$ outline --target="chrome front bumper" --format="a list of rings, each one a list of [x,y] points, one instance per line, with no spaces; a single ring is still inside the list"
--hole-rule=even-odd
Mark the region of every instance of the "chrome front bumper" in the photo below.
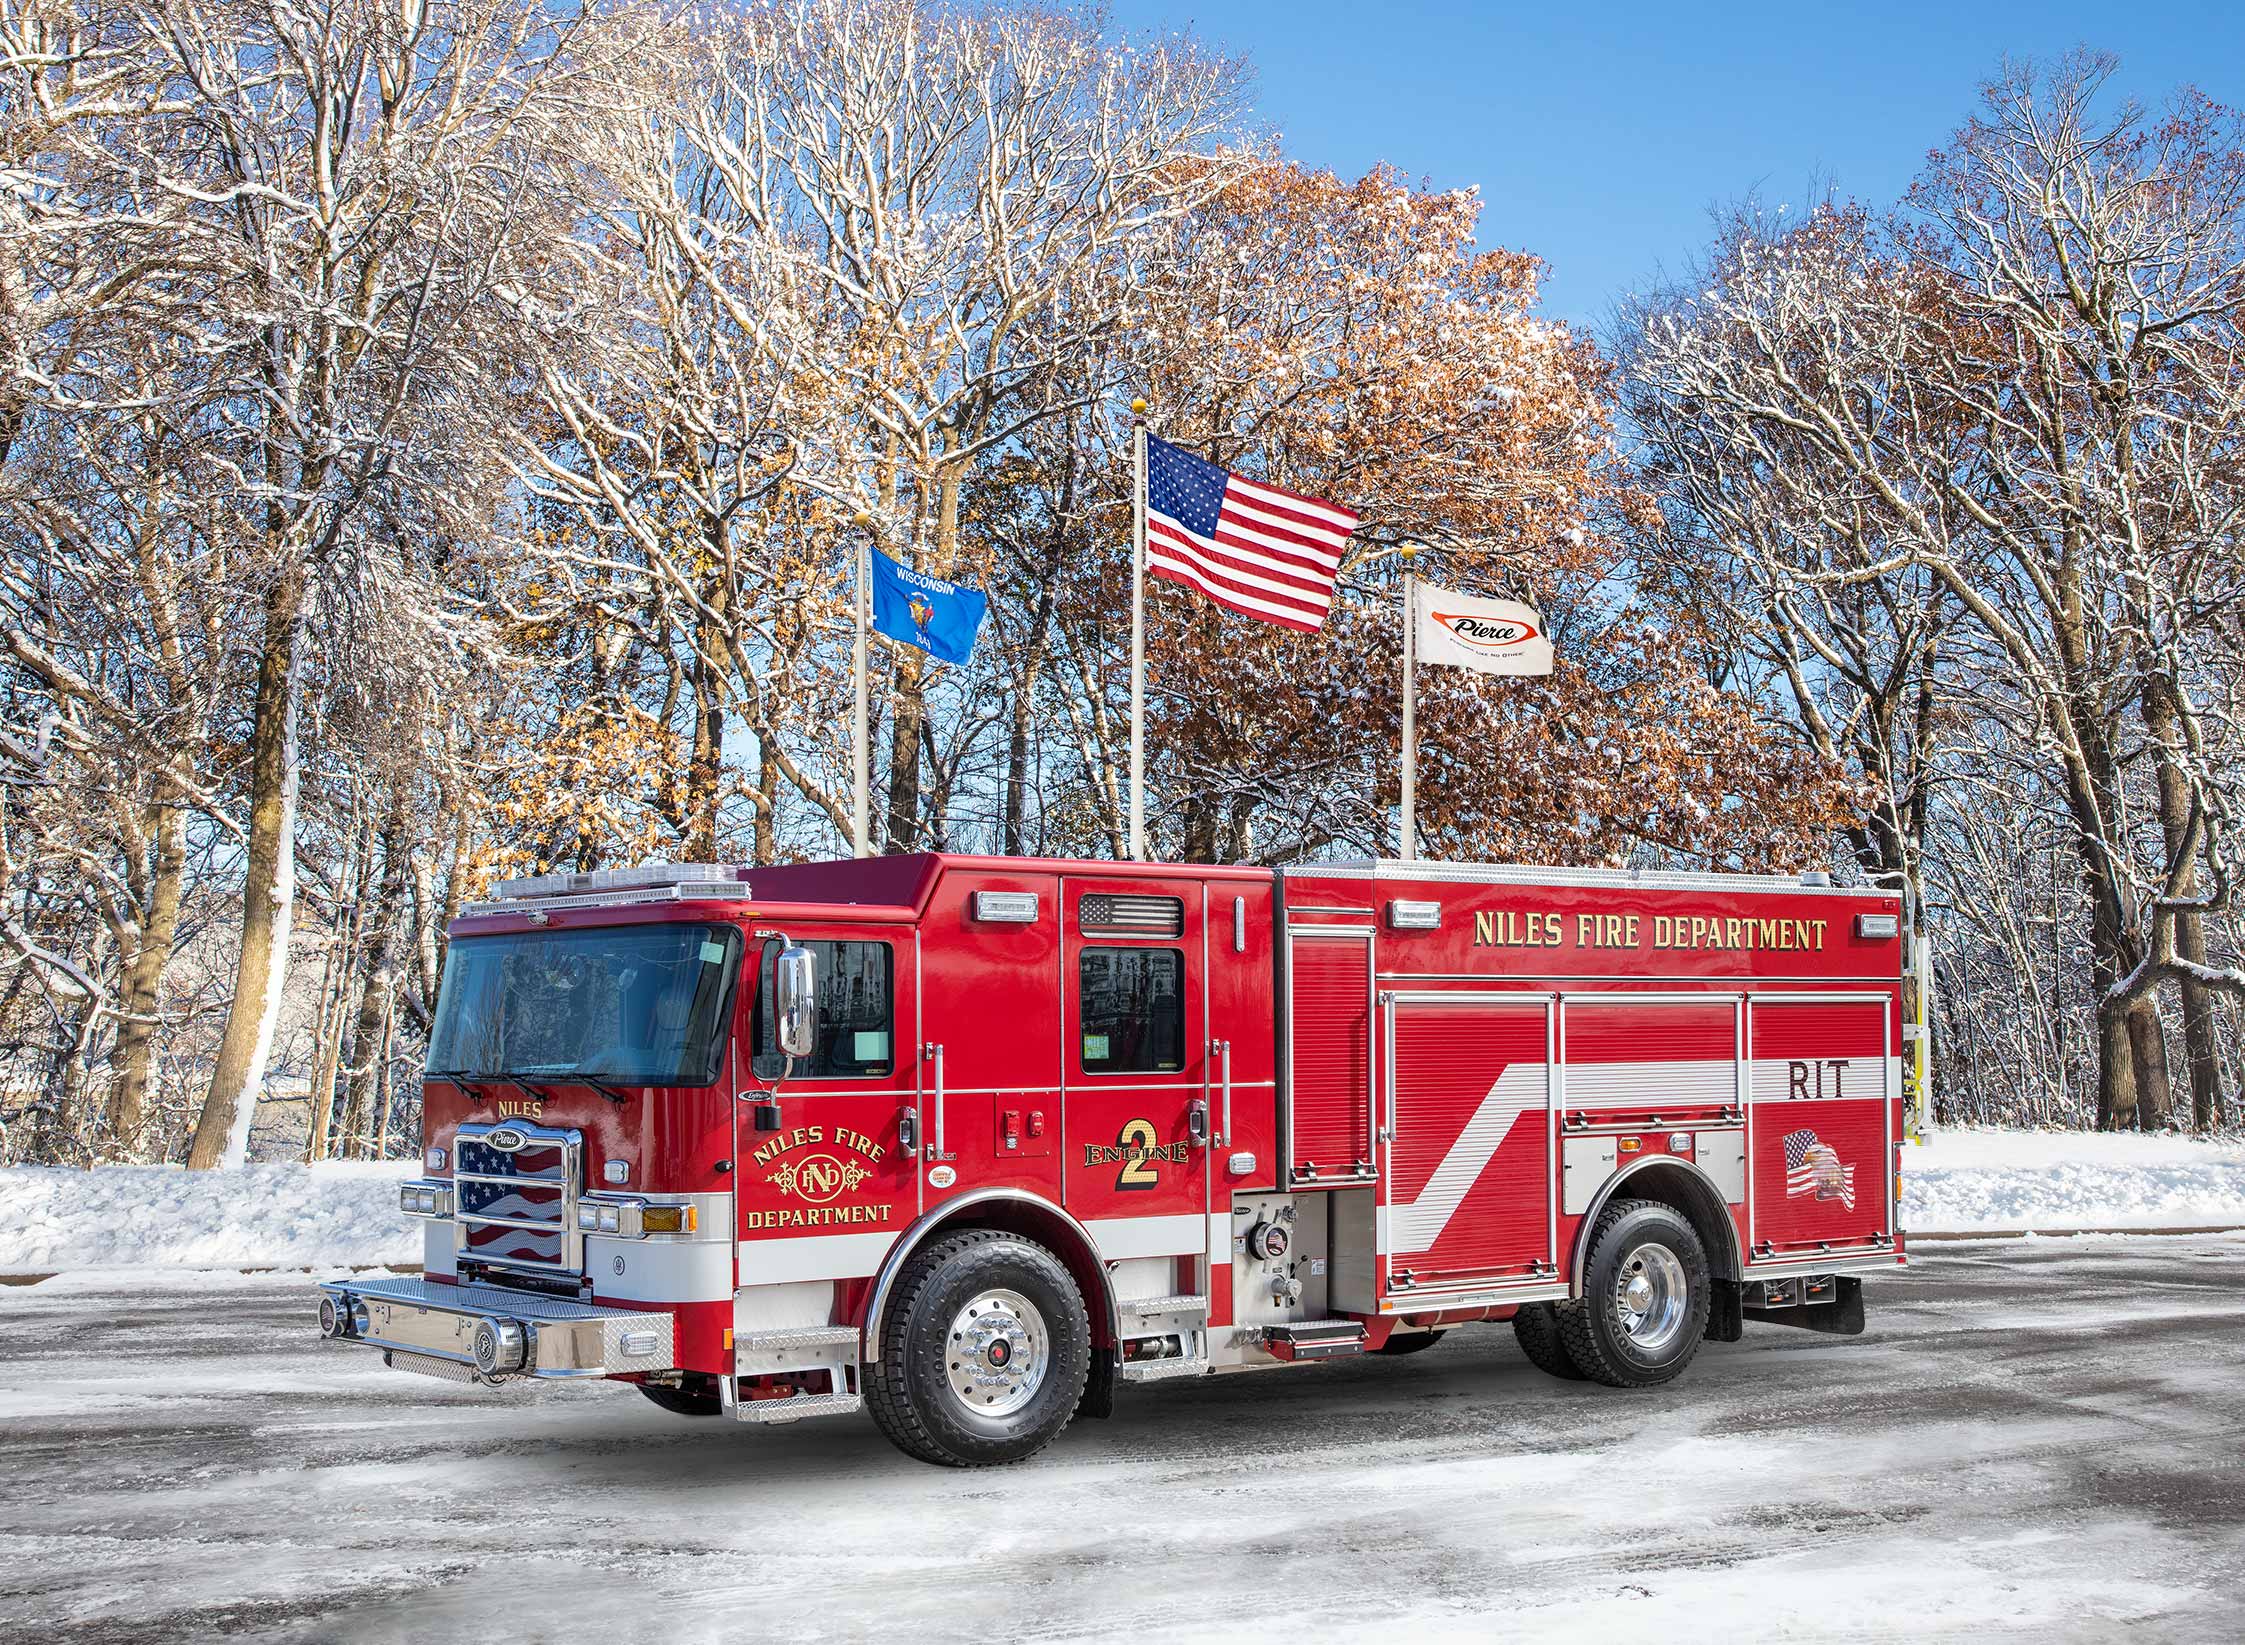
[[[674,1369],[674,1316],[668,1312],[605,1309],[495,1286],[472,1284],[444,1285],[415,1278],[322,1283],[321,1328],[323,1336],[385,1350],[385,1359],[398,1368],[445,1373],[422,1360],[460,1367],[473,1380],[493,1382],[514,1378],[586,1378]]]

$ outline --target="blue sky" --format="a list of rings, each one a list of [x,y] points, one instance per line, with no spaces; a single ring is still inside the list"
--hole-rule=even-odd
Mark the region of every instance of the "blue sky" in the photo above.
[[[1116,24],[1130,32],[1184,29],[1254,59],[1256,114],[1297,159],[1355,176],[1382,159],[1442,187],[1478,184],[1483,194],[1482,242],[1532,251],[1552,265],[1545,303],[1555,316],[1596,325],[1612,303],[1706,241],[1709,205],[1757,190],[1773,203],[1806,199],[1814,180],[1827,178],[1844,197],[1891,201],[1973,106],[1978,86],[2007,54],[2045,57],[2084,42],[2121,55],[2120,88],[2153,105],[2186,81],[2228,103],[2245,103],[2245,0],[2223,4],[2165,0],[1845,4],[1654,5],[1618,0],[1595,7],[1317,0],[1114,0]]]

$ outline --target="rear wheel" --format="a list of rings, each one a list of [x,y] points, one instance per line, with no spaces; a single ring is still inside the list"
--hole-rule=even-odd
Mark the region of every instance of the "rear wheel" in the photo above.
[[[1090,1325],[1079,1290],[1064,1265],[1049,1250],[1017,1235],[974,1229],[937,1242],[916,1255],[903,1271],[882,1328],[882,1356],[862,1372],[867,1401],[884,1434],[910,1455],[941,1465],[972,1467],[1019,1461],[1048,1445],[1069,1423],[1085,1390],[1091,1359]]]
[[[1566,1349],[1586,1377],[1612,1387],[1649,1387],[1675,1378],[1694,1357],[1705,1334],[1711,1301],[1710,1271],[1703,1245],[1687,1219],[1669,1205],[1648,1201],[1625,1201],[1605,1208],[1592,1231],[1579,1300],[1556,1306],[1555,1312]]]
[[[1584,1381],[1585,1373],[1568,1352],[1551,1302],[1523,1304],[1514,1315],[1513,1324],[1517,1341],[1527,1359],[1538,1369],[1563,1380]]]

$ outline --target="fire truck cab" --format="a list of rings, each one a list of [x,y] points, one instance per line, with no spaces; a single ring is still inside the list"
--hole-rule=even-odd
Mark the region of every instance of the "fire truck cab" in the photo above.
[[[951,1466],[1017,1461],[1049,1443],[1076,1414],[1108,1415],[1118,1384],[1416,1351],[1458,1324],[1510,1320],[1527,1357],[1550,1374],[1632,1389],[1677,1376],[1705,1339],[1736,1340],[1747,1320],[1860,1332],[1860,1277],[1904,1261],[1896,1217],[1901,949],[1897,898],[1808,879],[1368,861],[1269,869],[918,855],[764,868],[688,864],[513,880],[454,924],[424,1090],[426,1172],[401,1190],[426,1235],[422,1277],[324,1285],[321,1329],[405,1369],[476,1383],[598,1376],[626,1381],[677,1414],[776,1423],[867,1408],[903,1450]]]

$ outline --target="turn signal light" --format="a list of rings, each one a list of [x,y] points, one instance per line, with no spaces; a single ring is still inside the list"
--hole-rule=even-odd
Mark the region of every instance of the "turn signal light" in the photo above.
[[[641,1224],[644,1232],[650,1234],[677,1234],[695,1232],[698,1226],[697,1207],[691,1204],[678,1205],[648,1205],[641,1212]]]

